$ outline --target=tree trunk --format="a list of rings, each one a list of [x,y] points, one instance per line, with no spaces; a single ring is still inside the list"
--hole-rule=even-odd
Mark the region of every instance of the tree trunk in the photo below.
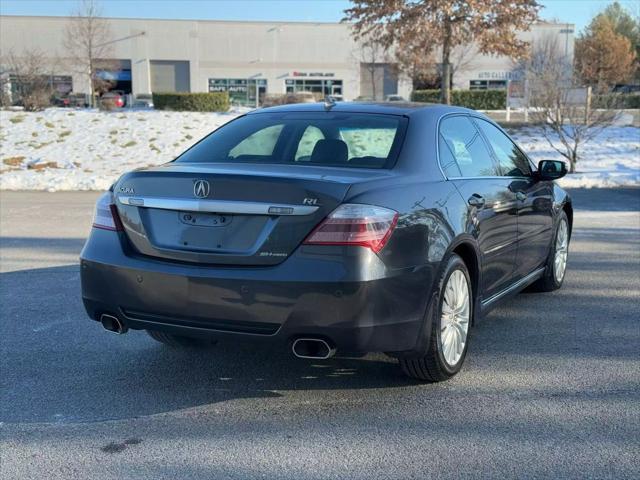
[[[445,35],[443,39],[442,62],[441,91],[441,102],[450,106],[451,102],[450,83],[451,85],[451,67],[450,63],[451,43],[451,26],[449,22],[445,20]]]
[[[574,149],[571,153],[570,166],[569,173],[575,173],[575,171],[577,160],[577,151],[575,150]]]

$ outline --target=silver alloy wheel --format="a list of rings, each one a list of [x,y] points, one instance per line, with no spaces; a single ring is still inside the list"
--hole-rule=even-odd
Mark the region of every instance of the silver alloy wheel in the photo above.
[[[461,270],[454,270],[449,277],[444,291],[442,307],[440,327],[441,331],[440,333],[443,356],[447,364],[452,367],[458,363],[461,357],[465,347],[469,327],[470,311],[470,290],[466,276]]]
[[[556,282],[560,283],[564,276],[566,269],[568,250],[568,225],[566,220],[563,218],[558,226],[555,245],[554,270],[554,274]]]

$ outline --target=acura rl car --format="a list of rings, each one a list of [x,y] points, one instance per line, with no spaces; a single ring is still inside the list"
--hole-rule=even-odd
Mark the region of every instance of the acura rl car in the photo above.
[[[398,359],[404,373],[419,380],[440,381],[455,375],[463,365],[473,325],[502,300],[529,286],[543,292],[561,288],[565,274],[573,214],[570,196],[553,182],[567,173],[563,162],[546,160],[535,165],[498,125],[473,110],[448,106],[401,103],[328,103],[290,105],[256,110],[221,126],[168,164],[127,172],[97,202],[93,227],[81,255],[82,298],[89,316],[114,333],[145,329],[153,339],[174,346],[245,340],[272,342],[272,348],[290,348],[297,357],[323,359],[339,353],[383,352]]]

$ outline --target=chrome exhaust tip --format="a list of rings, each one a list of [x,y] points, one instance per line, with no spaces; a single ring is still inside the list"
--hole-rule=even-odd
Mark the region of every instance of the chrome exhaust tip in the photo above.
[[[104,329],[112,333],[119,334],[123,334],[127,333],[128,329],[117,317],[109,314],[102,314],[100,317],[100,321]]]
[[[335,355],[336,351],[335,347],[331,346],[327,341],[315,338],[298,338],[293,342],[292,349],[293,354],[298,358],[322,360],[327,359]]]

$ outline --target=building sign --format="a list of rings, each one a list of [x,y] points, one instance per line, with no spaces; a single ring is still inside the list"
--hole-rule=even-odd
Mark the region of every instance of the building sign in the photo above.
[[[259,95],[263,95],[266,93],[267,79],[219,79],[213,78],[208,80],[208,92],[228,92],[231,103],[239,105],[252,106],[256,105],[256,89]]]
[[[521,72],[513,71],[486,71],[484,72],[478,72],[477,78],[481,80],[513,80],[520,79],[522,75]]]
[[[307,72],[293,71],[291,76],[294,77],[333,77],[336,75],[332,72]]]

